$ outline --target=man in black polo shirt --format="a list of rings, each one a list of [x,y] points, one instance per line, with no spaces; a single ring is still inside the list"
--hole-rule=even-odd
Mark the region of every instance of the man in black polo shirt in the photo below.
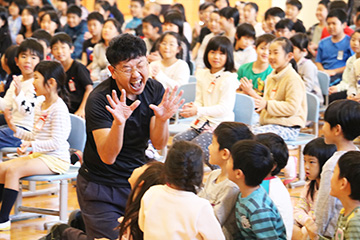
[[[149,74],[145,43],[139,38],[126,33],[112,40],[106,52],[107,58],[110,64],[109,69],[113,76],[100,84],[89,96],[86,107],[86,122],[87,140],[84,152],[84,162],[79,171],[77,182],[77,192],[79,202],[86,228],[86,233],[89,239],[104,237],[114,239],[118,237],[118,232],[113,229],[118,225],[117,219],[124,214],[125,205],[130,191],[130,186],[127,180],[134,169],[145,163],[145,152],[149,138],[156,149],[162,149],[168,141],[168,120],[176,111],[184,100],[180,101],[181,94],[176,96],[176,88],[170,95],[167,88],[166,92],[160,83],[148,78]]]

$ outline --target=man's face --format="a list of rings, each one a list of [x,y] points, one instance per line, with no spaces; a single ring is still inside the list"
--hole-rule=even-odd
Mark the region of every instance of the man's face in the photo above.
[[[115,80],[120,90],[125,89],[127,97],[131,99],[135,99],[136,95],[140,95],[143,91],[147,81],[149,74],[148,64],[147,60],[145,56],[141,56],[134,59],[122,61],[117,64],[118,65],[113,66],[109,65],[109,69],[112,74],[112,76]]]

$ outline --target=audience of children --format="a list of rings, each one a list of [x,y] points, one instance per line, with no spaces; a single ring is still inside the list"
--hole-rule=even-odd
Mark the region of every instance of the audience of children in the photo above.
[[[197,189],[202,185],[203,175],[203,154],[201,148],[196,144],[184,141],[180,141],[173,144],[168,153],[165,162],[165,177],[166,185],[160,185],[154,186],[145,192],[141,200],[138,219],[139,229],[144,232],[143,239],[216,239],[220,240],[225,239],[218,221],[215,216],[214,211],[209,201],[196,195]]]
[[[293,29],[294,23],[292,20],[285,18],[286,19],[281,19],[280,21],[276,23],[275,28],[276,31],[275,32],[276,37],[284,37],[289,39],[293,36],[295,32]]]
[[[278,22],[285,17],[285,13],[281,8],[277,7],[271,7],[273,8],[269,8],[265,13],[265,17],[264,17],[267,31],[264,32],[268,33],[275,34],[275,26],[277,22]]]
[[[61,24],[57,14],[55,11],[47,11],[39,18],[40,26],[41,29],[46,30],[52,37],[56,32],[60,32],[61,30]]]
[[[210,145],[213,131],[222,121],[234,121],[234,114],[233,110],[235,102],[236,90],[239,84],[237,80],[237,76],[234,72],[233,48],[232,44],[228,38],[224,36],[216,36],[209,41],[204,54],[204,61],[207,68],[197,70],[196,75],[196,94],[195,101],[185,104],[182,108],[180,115],[186,118],[196,116],[197,118],[192,123],[190,129],[176,135],[172,141],[186,140],[199,144],[204,152],[205,156],[204,160],[206,164],[212,168],[216,168],[208,162],[209,156],[208,146]]]
[[[44,54],[44,60],[52,60],[52,58],[50,46],[51,37],[52,37],[48,32],[42,29],[38,29],[32,34],[32,38],[37,39],[42,46],[43,46]]]
[[[237,225],[240,230],[237,234],[236,239],[286,239],[286,230],[281,216],[277,208],[264,189],[260,185],[263,180],[273,168],[274,164],[270,151],[266,146],[253,140],[242,140],[235,143],[231,149],[231,157],[227,162],[227,166],[228,178],[236,184],[241,191],[236,202],[235,212]]]
[[[70,133],[71,125],[68,109],[66,104],[67,100],[66,91],[64,87],[66,76],[63,68],[60,63],[48,61],[43,61],[36,65],[34,72],[34,85],[36,96],[44,96],[45,100],[40,102],[35,106],[34,123],[32,131],[25,130],[21,127],[16,126],[16,124],[13,120],[9,108],[5,112],[5,117],[9,128],[14,132],[14,136],[25,140],[18,149],[18,153],[25,153],[28,147],[32,147],[32,154],[4,162],[0,163],[0,186],[2,203],[0,213],[0,230],[9,230],[11,227],[9,216],[18,194],[20,178],[31,175],[42,174],[60,174],[65,172],[69,169],[70,162],[68,137]]]
[[[142,23],[143,14],[144,0],[131,0],[130,3],[130,13],[133,18],[130,20],[124,23],[123,26],[122,31],[125,32],[134,34],[135,33],[135,29]]]
[[[293,239],[304,239],[308,236],[305,224],[308,219],[313,219],[315,215],[314,214],[314,204],[316,200],[320,182],[321,180],[320,175],[322,171],[322,167],[330,157],[334,154],[336,150],[336,146],[332,144],[326,144],[323,138],[316,138],[308,143],[304,148],[303,152],[304,156],[304,165],[306,177],[310,181],[306,183],[296,204],[294,207],[294,218]]]
[[[252,2],[247,2],[244,7],[244,21],[247,23],[251,24],[254,28],[256,33],[256,37],[258,37],[265,33],[266,32],[262,29],[262,25],[261,22],[257,22],[257,17],[259,9],[258,5],[256,3]]]
[[[290,30],[294,30],[296,32],[300,32],[305,33],[306,31],[305,26],[304,28],[303,22],[299,19],[297,17],[299,14],[302,8],[302,4],[301,1],[297,0],[290,0],[286,1],[286,7],[285,12],[286,18],[290,19],[294,24],[292,29]]]
[[[13,76],[16,76],[21,75],[21,71],[17,65],[16,60],[18,48],[18,46],[14,45],[13,45],[8,48],[7,48],[5,52],[1,57],[1,66],[2,68],[6,73],[7,74],[5,82],[1,82],[1,85],[2,91],[0,91],[0,97],[3,98],[8,90],[13,79]]]
[[[64,69],[66,73],[66,79],[65,84],[66,88],[69,93],[69,97],[70,101],[69,106],[69,112],[81,117],[85,119],[85,107],[87,99],[89,95],[93,88],[89,70],[81,63],[71,58],[71,53],[75,50],[71,40],[70,36],[64,33],[57,33],[52,37],[50,45],[52,54],[56,60],[60,62]]]
[[[181,13],[184,23],[183,24],[183,31],[184,35],[188,42],[189,43],[193,42],[192,41],[192,32],[190,24],[187,22],[186,17],[185,10],[184,6],[180,3],[176,3],[172,5],[171,4],[170,9],[175,10],[176,10],[180,13]]]
[[[254,49],[255,35],[255,31],[254,27],[250,24],[246,23],[241,23],[237,28],[235,37],[236,41],[234,49],[234,57],[235,69],[239,69],[240,66],[247,63],[254,62],[257,58],[256,50]]]
[[[162,33],[162,25],[160,20],[159,17],[153,14],[149,14],[149,15],[145,17],[142,21],[142,25],[143,25],[142,29],[144,36],[144,40],[146,45],[147,51],[147,55],[150,54],[151,50],[153,49],[155,44],[161,35]]]
[[[12,1],[9,7],[9,12],[8,23],[12,41],[13,44],[16,44],[16,37],[18,34],[20,30],[22,22],[21,21],[21,15],[23,10],[26,6],[27,4],[25,0],[16,0]]]
[[[154,61],[150,63],[151,74],[153,78],[161,83],[166,88],[168,87],[172,90],[176,86],[180,86],[188,83],[190,75],[190,71],[189,67],[187,63],[181,59],[182,53],[181,42],[179,34],[175,33],[176,32],[166,31],[159,39],[159,51],[162,58],[161,60]]]
[[[235,43],[236,27],[238,26],[239,20],[239,13],[237,9],[235,8],[229,7],[225,7],[219,11],[220,17],[220,26],[223,32],[224,32],[224,36],[228,37],[231,42],[231,43]]]
[[[39,28],[38,22],[37,19],[37,13],[35,8],[29,7],[27,7],[22,11],[21,18],[22,24],[19,33],[16,38],[16,44],[20,45],[21,42],[25,39],[31,37],[33,32]]]
[[[226,167],[227,163],[231,157],[230,150],[234,143],[240,140],[249,139],[253,139],[253,135],[249,128],[244,123],[230,122],[223,122],[215,129],[212,138],[212,142],[209,146],[209,153],[210,155],[209,160],[210,164],[219,166],[221,168],[211,172],[208,177],[204,187],[197,195],[208,200],[213,207],[215,215],[222,227],[223,232],[227,240],[234,239],[233,236],[238,232],[238,228],[236,227],[235,214],[235,203],[239,193],[239,190],[236,184],[229,180]]]

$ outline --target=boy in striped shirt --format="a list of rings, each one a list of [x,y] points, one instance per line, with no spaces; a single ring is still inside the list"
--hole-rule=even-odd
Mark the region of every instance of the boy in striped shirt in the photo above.
[[[232,181],[237,184],[241,191],[237,200],[235,213],[237,224],[240,230],[234,237],[236,239],[286,239],[286,230],[282,219],[278,210],[264,189],[260,184],[273,168],[273,162],[270,151],[266,146],[253,140],[240,140],[231,149],[231,157],[227,164],[228,178]]]

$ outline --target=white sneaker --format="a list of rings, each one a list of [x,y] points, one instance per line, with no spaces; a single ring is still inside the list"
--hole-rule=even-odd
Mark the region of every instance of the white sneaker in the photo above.
[[[0,223],[0,231],[9,231],[11,227],[11,221],[9,220],[3,223]]]

